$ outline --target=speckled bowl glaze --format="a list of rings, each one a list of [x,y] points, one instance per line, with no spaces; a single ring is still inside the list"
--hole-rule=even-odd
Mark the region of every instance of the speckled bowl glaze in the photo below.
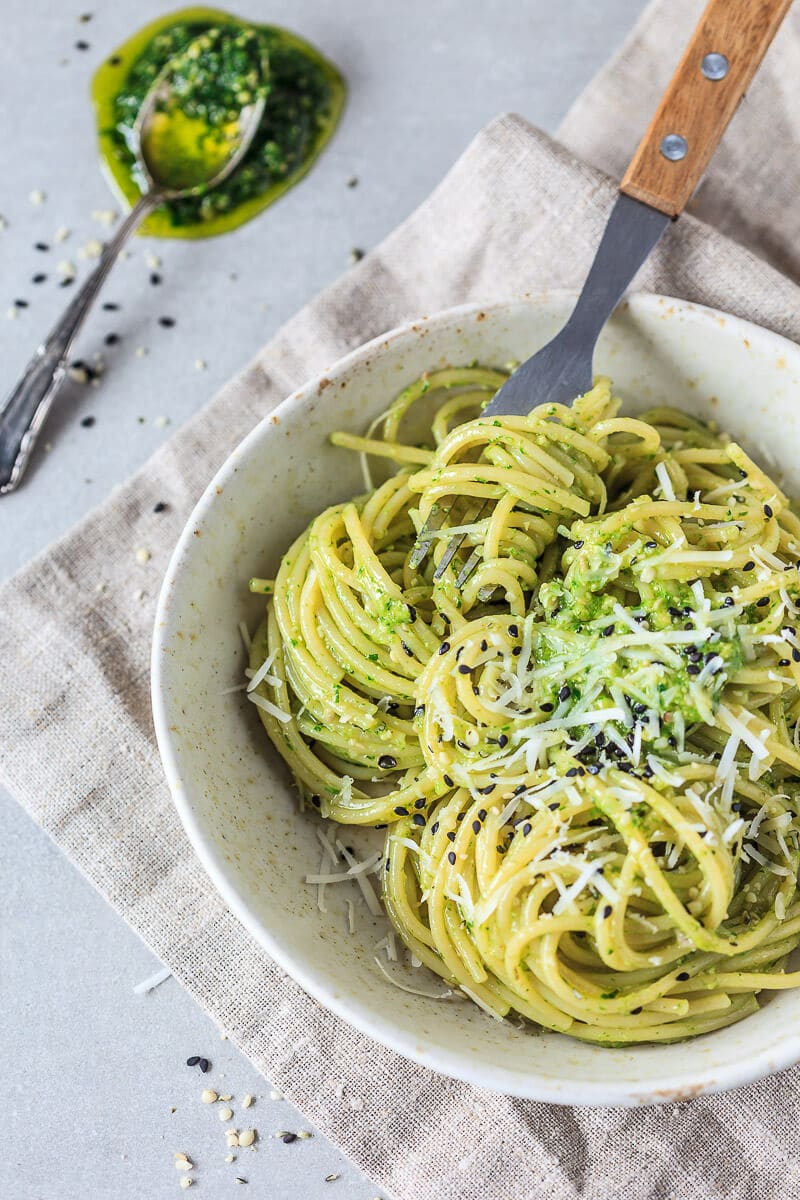
[[[242,677],[244,654],[237,627],[242,619],[254,630],[264,603],[247,595],[247,578],[274,574],[284,549],[318,511],[363,490],[357,457],[328,444],[333,429],[360,432],[402,387],[428,369],[475,360],[492,365],[525,358],[557,331],[575,300],[561,292],[507,304],[462,307],[414,322],[364,345],[292,395],[248,436],[209,484],[177,546],[164,582],[157,614],[152,661],[153,705],[158,741],[174,802],[197,853],[221,895],[259,943],[319,1002],[379,1042],[436,1071],[505,1093],[558,1103],[638,1105],[678,1100],[752,1081],[800,1060],[800,992],[777,992],[762,1010],[731,1027],[680,1045],[605,1049],[490,1018],[470,1003],[406,994],[387,981],[374,963],[375,946],[387,927],[359,907],[355,936],[347,932],[343,889],[355,897],[355,884],[327,887],[327,912],[318,911],[315,888],[303,884],[304,876],[319,869],[320,851],[313,814],[300,814],[287,774],[243,693],[222,694]],[[599,341],[595,369],[612,377],[630,412],[656,404],[673,404],[718,422],[800,493],[800,347],[741,320],[682,301],[636,294],[621,305]],[[444,989],[432,976],[410,970],[399,978],[435,993]],[[361,849],[380,835],[373,831],[347,830],[345,841]]]

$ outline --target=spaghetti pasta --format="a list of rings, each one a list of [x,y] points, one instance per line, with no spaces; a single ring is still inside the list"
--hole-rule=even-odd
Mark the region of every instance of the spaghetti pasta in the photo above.
[[[335,435],[336,444],[397,468],[384,482],[318,516],[287,552],[274,581],[254,580],[251,589],[269,595],[265,621],[252,641],[250,691],[265,727],[307,799],[335,822],[387,825],[382,898],[392,923],[414,957],[498,1018],[512,1011],[543,1026],[603,1045],[676,1040],[728,1025],[758,1008],[759,992],[800,984],[785,962],[800,942],[800,634],[800,521],[780,488],[732,441],[687,414],[665,408],[626,418],[604,379],[570,408],[540,405],[526,418],[480,416],[505,373],[472,366],[434,372],[406,389],[365,437]],[[430,556],[416,569],[409,564],[416,536],[437,506],[448,513]],[[464,541],[439,580],[433,574],[455,529]],[[479,563],[461,590],[455,582],[464,561],[475,552]],[[423,439],[410,429],[422,408],[432,413]]]

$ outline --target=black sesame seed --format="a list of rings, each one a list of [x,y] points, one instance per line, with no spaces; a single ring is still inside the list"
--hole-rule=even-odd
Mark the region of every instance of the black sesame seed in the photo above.
[[[209,1070],[211,1065],[208,1059],[201,1057],[199,1060],[199,1068],[202,1073],[207,1073]]]
[[[83,40],[79,40],[75,42],[75,48],[80,51],[86,51],[90,48],[89,43]]]
[[[614,624],[605,627],[601,632],[601,637],[607,637],[613,634],[614,630]]]
[[[794,662],[800,662],[800,650],[797,648],[792,648],[792,658]]]
[[[457,739],[456,744],[458,747],[464,750],[470,750],[468,745],[464,740]]]
[[[472,691],[474,695],[479,696],[480,694],[480,688],[476,685],[473,682],[472,687]]]
[[[450,866],[455,865],[456,859],[456,855],[454,851],[450,851],[447,856]]]
[[[768,504],[764,504],[763,508],[764,514],[767,518],[773,518],[773,511],[772,507]]]
[[[500,734],[497,740],[497,743],[500,748],[504,748],[508,743],[508,737],[504,734]]]
[[[15,299],[14,305],[19,308],[27,308],[29,305],[28,301],[24,299]]]
[[[525,836],[529,835],[532,829],[532,825],[527,821],[522,828],[523,835]]]
[[[764,607],[770,604],[770,598],[767,596],[762,597],[756,602],[758,607]]]
[[[108,60],[108,65],[113,66],[117,66],[121,64],[122,58],[118,55],[112,55]]]
[[[112,346],[118,343],[120,339],[118,334],[111,332],[105,336],[104,341],[105,345]]]
[[[596,764],[590,764],[587,768],[589,774],[594,775],[598,775],[601,769],[600,765],[595,763]]]
[[[522,651],[522,646],[515,646],[512,650],[512,655],[516,657],[521,655]]]
[[[748,560],[743,567],[743,571],[749,571],[754,569],[755,564],[752,560]]]
[[[574,548],[579,549],[583,547],[584,543],[584,539],[578,539],[573,544]]]
[[[445,641],[440,644],[438,654],[443,655],[449,651],[450,647],[450,642]]]
[[[412,818],[412,823],[417,826],[422,827],[426,824],[426,818],[421,814],[415,813]]]
[[[493,783],[481,788],[477,789],[478,793],[482,795],[488,795],[492,793],[495,789],[497,785]]]
[[[612,914],[612,907],[609,905],[604,906],[602,915],[604,919],[609,918]]]
[[[49,244],[39,241],[34,244],[35,249],[42,252],[46,252],[50,250]]]
[[[451,788],[454,787],[453,781],[449,775],[445,774],[443,776],[443,780],[447,786]]]
[[[173,327],[176,323],[175,318],[168,316],[162,316],[158,318],[158,322],[162,327],[169,328]]]
[[[460,664],[458,667],[458,672],[462,674],[466,675],[470,674],[473,668],[466,664]]]
[[[631,1010],[631,1015],[637,1015],[641,1013],[643,1011],[642,1006],[637,1006]]]
[[[698,675],[701,669],[698,665],[694,663],[690,663],[687,667],[687,673],[690,675]]]
[[[168,506],[165,501],[158,501],[153,508],[153,512],[157,514],[162,512],[166,510]]]
[[[437,820],[431,827],[431,832],[435,835],[438,831],[439,827],[439,823]]]
[[[391,769],[397,766],[397,761],[392,755],[381,755],[378,760],[378,764],[381,769]]]
[[[517,624],[511,624],[508,628],[509,636],[516,638],[519,634],[519,630]]]
[[[88,415],[82,418],[80,423],[82,427],[86,428],[90,428],[94,425],[96,421],[95,417],[91,415]]]
[[[424,705],[417,705],[413,711],[413,715],[415,718],[420,717],[424,715],[425,709]]]
[[[408,646],[406,642],[401,639],[401,646],[408,657],[413,657],[413,650]]]
[[[478,834],[481,829],[481,822],[478,820],[474,820],[472,823],[472,828],[474,833]]]
[[[320,808],[321,806],[321,797],[317,794],[312,794],[310,798],[312,803],[315,807]]]
[[[162,276],[156,272],[152,272],[149,277],[149,281],[151,285],[156,286],[160,285],[162,281]]]
[[[549,702],[546,702],[539,706],[542,712],[551,712],[553,709],[553,704]]]
[[[727,596],[723,602],[723,607],[729,607],[734,605],[734,601],[732,596]]]
[[[565,684],[561,688],[558,693],[558,698],[561,703],[567,700],[571,697],[571,690],[569,685]]]
[[[186,1061],[186,1066],[193,1067],[199,1064],[200,1060],[200,1055],[194,1055],[189,1057]]]
[[[409,815],[409,811],[407,807],[401,806],[396,806],[394,809],[395,814],[399,816],[405,816]]]
[[[293,1132],[287,1132],[283,1134],[281,1139],[283,1143],[288,1144],[294,1143],[297,1139],[297,1134]]]
[[[105,311],[118,311],[120,307],[119,303],[113,302],[104,302],[102,305],[102,309]]]
[[[553,802],[548,805],[548,809],[552,811],[557,811],[560,807],[560,802]]]
[[[656,857],[663,857],[666,852],[666,841],[657,841],[652,843],[651,849],[652,854]]]
[[[573,777],[578,775],[578,767],[570,767],[566,772],[566,777]]]
[[[481,652],[486,652],[488,648],[488,643],[485,638],[480,643]]]
[[[647,549],[656,549],[658,544],[656,541],[651,539],[646,542],[644,548]]]
[[[744,811],[744,804],[739,801],[735,801],[731,806],[732,812],[740,813]]]
[[[786,658],[783,658],[779,660],[778,666],[785,667],[790,665],[790,660]]]
[[[32,276],[32,284],[40,284],[47,280],[47,276],[45,273],[38,273]]]
[[[446,836],[449,841],[454,842],[456,838],[456,833],[453,831],[448,831]]]
[[[690,977],[689,972],[683,971],[678,973],[676,977],[677,981],[688,981]]]
[[[75,281],[74,277],[70,276],[65,276],[59,283],[58,287],[63,288],[68,287],[73,285]]]
[[[418,798],[414,803],[414,807],[417,809],[422,809],[426,807],[427,801],[423,798]]]
[[[674,606],[670,606],[667,611],[672,617],[678,618],[682,615],[680,610]]]

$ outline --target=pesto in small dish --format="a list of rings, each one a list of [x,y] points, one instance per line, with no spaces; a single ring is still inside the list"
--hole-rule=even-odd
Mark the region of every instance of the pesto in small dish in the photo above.
[[[224,183],[199,196],[170,201],[156,210],[141,226],[144,233],[158,236],[203,237],[225,232],[249,220],[289,188],[307,171],[334,131],[344,103],[345,85],[337,69],[304,40],[278,27],[248,23],[216,9],[191,8],[170,14],[143,28],[106,60],[95,75],[92,91],[97,117],[100,151],[105,168],[124,199],[133,205],[142,191],[131,146],[133,130],[142,102],[158,76],[166,70],[170,79],[170,113],[165,112],[161,137],[158,120],[146,151],[151,159],[170,163],[170,176],[180,176],[183,161],[191,171],[203,159],[210,168],[227,153],[228,133],[242,106],[266,97],[264,116],[243,162]]]

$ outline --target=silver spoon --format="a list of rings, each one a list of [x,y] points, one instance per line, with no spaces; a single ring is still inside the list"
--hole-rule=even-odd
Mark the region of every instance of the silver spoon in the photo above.
[[[183,158],[174,165],[158,160],[153,151],[157,139],[153,138],[154,120],[169,112],[175,60],[171,60],[154,81],[143,102],[128,145],[134,155],[142,184],[142,195],[104,248],[98,263],[45,341],[38,348],[20,380],[0,410],[0,495],[14,491],[21,481],[38,436],[54,398],[66,374],[70,349],[99,291],[125,242],[142,220],[154,209],[166,201],[199,195],[219,185],[233,172],[248,150],[262,117],[265,101],[265,95],[242,107],[239,113],[235,135],[228,140],[229,151],[214,173],[203,176],[203,161]]]

